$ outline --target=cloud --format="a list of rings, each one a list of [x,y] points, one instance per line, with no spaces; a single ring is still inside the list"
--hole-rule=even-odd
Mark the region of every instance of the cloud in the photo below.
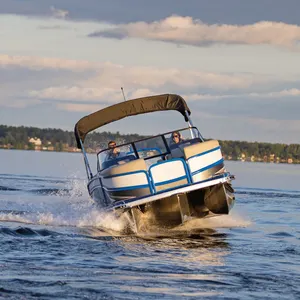
[[[99,105],[93,104],[95,105],[90,104],[86,104],[68,103],[58,103],[56,106],[59,110],[63,110],[73,112],[85,112],[90,113],[101,109],[104,108],[103,106],[98,104]]]
[[[262,118],[254,114],[250,116],[240,115],[228,115],[225,113],[218,115],[206,113],[200,113],[198,110],[192,112],[192,118],[205,138],[214,138],[222,140],[238,140],[255,141],[268,142],[291,143],[300,143],[299,135],[300,121],[298,120],[282,120],[266,118]]]
[[[0,104],[0,112],[5,108],[23,108],[41,104],[42,103],[40,99],[31,97],[29,99],[25,93],[25,95],[19,92],[18,91],[14,93],[13,90],[4,86],[5,87],[1,87]],[[16,89],[16,86],[12,87]]]
[[[68,87],[70,86],[63,86],[59,87],[51,87],[41,90],[34,90],[29,92],[29,97],[43,99],[63,100],[84,101],[97,101],[101,100],[107,102],[114,102],[120,100],[121,92],[111,88],[93,88],[74,86]]]
[[[226,74],[188,70],[175,68],[164,68],[140,66],[125,66],[106,62],[102,63],[98,62],[67,60],[55,58],[0,55],[0,76],[6,75],[6,79],[1,88],[0,106],[5,107],[9,106],[22,107],[33,105],[37,106],[50,105],[60,110],[89,112],[97,110],[101,106],[107,106],[123,101],[121,86],[124,87],[126,98],[131,99],[149,95],[168,93],[179,93],[187,100],[193,111],[193,115],[199,111],[209,113],[215,116],[221,116],[225,114],[230,117],[241,116],[247,117],[254,116],[262,118],[295,119],[300,108],[298,98],[300,94],[299,82],[287,82],[277,81],[272,77],[266,77],[254,74]],[[18,74],[17,78],[14,74]]]
[[[274,99],[290,97],[295,97],[300,96],[300,89],[294,88],[290,88],[292,89],[286,89],[279,91],[270,92],[264,93],[258,93],[254,92],[246,94],[240,94],[242,93],[234,94],[192,94],[182,96],[184,97],[188,97],[190,101],[205,100],[213,100],[226,99],[241,98],[239,99],[248,98],[270,99]]]
[[[55,8],[54,6],[51,6],[50,9],[52,13],[52,16],[56,18],[64,19],[69,15],[69,11]]]
[[[289,97],[300,96],[300,89],[294,88],[290,89],[286,89],[279,92],[274,92],[262,94],[258,94],[254,93],[250,94],[251,96],[258,97],[274,98],[283,97]]]
[[[226,116],[229,120],[236,117],[270,119],[277,120],[279,123],[283,120],[299,120],[299,116],[300,106],[299,97],[283,96],[275,98],[253,97],[245,95],[239,95],[239,96],[217,99],[201,99],[190,101],[190,97],[186,98],[193,111],[198,112],[204,112],[216,116]]]
[[[283,120],[292,119],[298,119],[298,112],[300,108],[300,103],[297,101],[300,94],[300,90],[295,88],[280,91],[264,93],[255,93],[219,94],[196,94],[191,92],[182,95],[187,101],[193,112],[193,116],[197,116],[197,112],[204,112],[215,117],[220,116],[235,117],[240,116],[256,118],[257,117],[267,119]],[[39,90],[31,91],[28,96],[30,99],[34,99],[52,101],[60,109],[79,111],[90,112],[95,108],[99,109],[99,105],[106,106],[114,104],[123,101],[122,93],[120,89],[106,88],[88,88],[75,86],[71,87],[63,86],[65,87],[55,87]],[[158,90],[153,87],[150,89],[142,88],[135,90],[131,90],[126,96],[127,100],[145,96],[165,93],[166,91]]]
[[[151,22],[165,18],[171,14],[190,16],[194,18],[200,18],[205,22],[211,24],[218,22],[229,24],[251,24],[260,20],[282,21],[290,23],[299,24],[299,1],[295,0],[284,1],[280,0],[253,0],[249,1],[231,0],[222,1],[218,0],[189,0],[187,5],[185,1],[179,0],[154,0],[150,1],[132,0],[126,0],[126,5],[124,5],[122,0],[91,0],[87,1],[79,0],[32,0],[28,1],[12,0],[1,0],[0,10],[0,14],[8,13],[13,14],[44,16],[49,16],[49,6],[62,7],[70,12],[70,17],[75,20],[96,20],[102,22],[111,22],[116,24],[141,21]]]
[[[40,90],[33,90],[28,93],[28,98],[32,99],[45,100],[51,100],[60,103],[57,105],[59,108],[66,107],[71,111],[73,103],[76,111],[82,108],[86,111],[95,106],[95,102],[97,106],[105,104],[105,106],[111,105],[120,102],[124,100],[122,93],[120,89],[104,88],[87,88],[75,86],[72,87],[64,86],[62,87],[52,87]],[[155,91],[147,89],[138,89],[131,92],[127,94],[125,90],[125,96],[126,100],[157,94]],[[65,107],[64,101],[69,103]]]
[[[18,68],[31,70],[33,72],[46,72],[53,71],[62,73],[69,72],[71,77],[83,78],[78,82],[70,84],[68,88],[75,86],[86,88],[102,89],[102,87],[109,88],[113,88],[119,90],[122,85],[128,92],[128,88],[135,90],[156,87],[166,90],[167,89],[174,90],[178,87],[184,93],[186,89],[201,89],[203,93],[212,90],[228,91],[231,90],[245,90],[255,87],[256,91],[259,86],[266,89],[275,84],[284,82],[288,82],[294,87],[297,82],[294,77],[284,80],[280,77],[280,73],[275,76],[246,73],[221,73],[197,70],[197,71],[174,67],[130,66],[126,66],[109,62],[93,62],[86,60],[77,60],[45,57],[23,56],[19,56],[0,54],[0,68],[12,71]]]
[[[198,90],[199,88],[224,91],[231,89],[243,90],[260,81],[257,77],[254,81],[253,75],[231,74],[223,74],[188,70],[176,68],[164,68],[140,66],[126,66],[104,62],[103,63],[86,61],[44,57],[18,56],[13,56],[2,54],[0,58],[0,75],[6,75],[5,88],[6,93],[12,103],[22,95],[28,99],[23,105],[29,105],[29,100],[35,101],[44,100],[51,101],[62,110],[62,102],[73,102],[82,106],[63,106],[70,111],[73,107],[77,110],[81,109],[88,110],[83,104],[91,104],[96,103],[107,105],[123,101],[123,96],[119,87],[123,86],[127,99],[163,93],[178,93],[182,91]],[[6,106],[7,98],[2,94],[0,106]],[[12,78],[18,78],[17,82]]]
[[[70,27],[58,25],[45,26],[41,25],[42,26],[38,26],[38,29],[45,30],[65,30],[70,29]]]
[[[75,72],[90,72],[88,77],[85,73],[81,85],[84,88],[94,87],[95,88],[91,93],[98,97],[96,89],[102,89],[102,87],[118,89],[124,85],[125,90],[129,87],[134,89],[154,87],[160,87],[163,89],[175,87],[188,88],[193,88],[204,87],[210,89],[219,89],[223,90],[234,89],[242,89],[247,88],[257,83],[266,81],[266,78],[249,74],[227,74],[189,70],[177,68],[168,68],[137,66],[126,66],[115,64],[108,62],[100,63],[78,60],[71,60],[55,58],[22,56],[13,56],[2,54],[0,57],[0,67],[9,68],[25,68],[38,71],[43,70],[63,70]]]
[[[154,93],[154,92],[146,88],[139,89],[132,92],[130,96],[131,96],[130,98],[134,99],[142,97],[145,97],[149,95],[153,95]],[[126,100],[128,100],[127,97]]]
[[[126,87],[130,86],[134,88],[147,88],[155,86],[158,87],[170,87],[175,86],[183,88],[188,88],[203,87],[211,89],[215,88],[216,89],[226,90],[231,88],[238,89],[243,89],[252,85],[253,83],[263,79],[257,79],[250,75],[234,74],[231,75],[218,73],[195,71],[176,68],[163,68],[155,67],[133,66],[128,66],[128,67],[110,64],[100,70],[95,77],[88,80],[88,84],[95,86],[100,84],[106,86],[111,86],[120,88],[122,86]]]
[[[59,70],[80,71],[84,71],[94,69],[98,67],[96,65],[88,61],[80,60],[81,61],[75,60],[69,60],[57,58],[42,57],[24,56],[17,56],[2,54],[0,54],[0,67],[17,67],[26,68],[34,70],[51,69]]]
[[[278,22],[263,21],[247,25],[213,24],[212,25],[204,23],[200,20],[181,16],[173,15],[164,19],[150,23],[142,22],[137,22],[118,25],[114,28],[94,32],[88,35],[91,37],[108,37],[120,39],[125,38],[138,38],[197,46],[206,46],[212,44],[238,44],[259,45],[266,44],[278,46],[289,47],[297,46],[300,39],[300,26]]]

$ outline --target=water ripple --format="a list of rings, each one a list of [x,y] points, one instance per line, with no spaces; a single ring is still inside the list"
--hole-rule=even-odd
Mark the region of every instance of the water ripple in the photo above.
[[[12,229],[7,227],[3,227],[1,228],[0,229],[0,234],[2,235],[21,236],[54,236],[58,234],[58,233],[45,229],[34,229],[27,227],[19,227],[15,229]]]

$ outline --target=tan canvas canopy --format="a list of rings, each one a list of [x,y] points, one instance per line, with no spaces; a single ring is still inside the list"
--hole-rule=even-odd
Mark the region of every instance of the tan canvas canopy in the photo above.
[[[190,116],[190,112],[191,113],[185,101],[181,96],[174,94],[162,94],[164,95],[159,95],[140,98],[122,102],[108,107],[100,110],[89,115],[84,117],[77,122],[75,126],[75,134],[78,148],[81,148],[80,140],[84,143],[85,136],[91,131],[107,124],[124,118],[130,116],[147,113],[158,111],[171,110],[176,110],[180,112],[184,117],[187,122],[187,118],[185,114],[186,110]]]

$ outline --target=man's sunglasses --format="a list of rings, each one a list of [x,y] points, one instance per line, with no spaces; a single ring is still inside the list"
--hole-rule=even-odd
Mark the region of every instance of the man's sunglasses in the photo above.
[[[111,144],[110,143],[109,148],[115,148],[116,146],[116,144]]]

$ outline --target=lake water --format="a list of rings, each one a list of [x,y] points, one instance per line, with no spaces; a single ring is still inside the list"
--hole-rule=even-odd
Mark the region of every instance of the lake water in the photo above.
[[[118,230],[123,226],[111,216],[97,211],[86,190],[85,172],[82,156],[78,153],[64,153],[0,150],[0,299],[205,299],[300,299],[300,165],[235,162],[226,162],[227,169],[235,176],[236,204],[229,215],[191,223],[180,231],[166,233],[159,232],[141,237],[119,235]],[[96,156],[89,156],[94,162]]]

